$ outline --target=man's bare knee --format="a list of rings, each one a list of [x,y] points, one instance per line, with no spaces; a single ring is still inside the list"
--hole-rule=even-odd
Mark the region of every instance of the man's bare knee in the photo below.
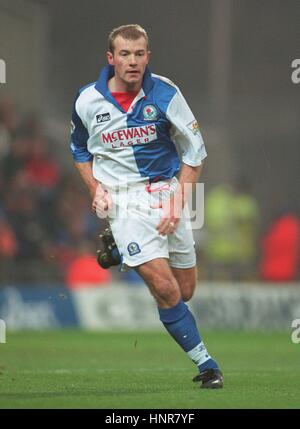
[[[152,262],[144,264],[136,269],[143,278],[148,286],[157,303],[161,307],[171,307],[177,304],[180,299],[181,295],[179,286],[175,278],[169,268],[164,262],[160,261]]]
[[[151,292],[160,307],[168,306],[172,306],[176,305],[179,300],[181,295],[180,290],[177,283],[175,279],[171,277],[172,278],[165,277],[159,273],[157,273],[151,277],[151,283],[148,283]]]
[[[187,302],[188,301],[192,298],[195,290],[195,284],[194,282],[192,283],[188,282],[184,284],[183,287],[179,288],[181,289],[181,294],[183,301]]]
[[[192,297],[194,293],[196,285],[197,279],[197,273],[195,267],[190,268],[186,269],[174,268],[173,266],[172,270],[173,274],[177,281],[179,285],[181,293],[181,297],[185,302],[190,300]]]

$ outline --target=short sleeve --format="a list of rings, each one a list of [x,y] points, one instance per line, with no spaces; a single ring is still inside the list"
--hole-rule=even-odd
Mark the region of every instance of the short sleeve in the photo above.
[[[93,155],[88,151],[87,146],[87,142],[89,138],[89,134],[80,117],[76,108],[79,95],[78,93],[73,106],[72,118],[71,123],[71,136],[70,147],[73,158],[75,162],[87,162],[93,159]]]
[[[201,165],[203,160],[207,155],[204,143],[197,120],[195,118],[185,99],[178,88],[174,96],[170,102],[166,113],[167,117],[171,124],[171,129],[170,131],[171,137],[179,146],[182,152],[182,161],[191,166],[196,166]]]

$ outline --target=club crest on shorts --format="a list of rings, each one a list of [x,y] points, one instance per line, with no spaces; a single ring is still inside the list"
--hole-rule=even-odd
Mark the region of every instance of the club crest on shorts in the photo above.
[[[158,115],[158,113],[156,107],[152,105],[148,105],[144,107],[143,112],[144,120],[156,120]]]
[[[139,246],[136,242],[131,242],[127,247],[127,249],[129,253],[130,256],[132,256],[141,252],[141,250]]]

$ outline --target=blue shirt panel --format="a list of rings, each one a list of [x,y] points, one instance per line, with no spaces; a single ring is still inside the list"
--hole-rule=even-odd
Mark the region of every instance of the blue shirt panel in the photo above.
[[[139,100],[132,113],[127,114],[127,124],[129,128],[148,125],[152,123],[156,125],[157,135],[157,140],[153,142],[145,144],[139,144],[132,146],[137,166],[142,177],[149,177],[153,181],[169,179],[175,176],[178,172],[180,168],[180,160],[175,145],[170,137],[170,123],[166,116],[166,112],[169,104],[176,92],[176,88],[156,78],[151,77],[154,84],[144,99]],[[154,107],[157,113],[154,119],[145,119],[145,110],[147,106]]]

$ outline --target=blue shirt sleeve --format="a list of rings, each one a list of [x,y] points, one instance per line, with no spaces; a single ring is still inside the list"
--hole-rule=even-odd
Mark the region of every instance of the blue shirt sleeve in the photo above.
[[[71,127],[71,138],[70,147],[73,158],[75,162],[87,162],[93,159],[93,155],[88,151],[87,146],[87,142],[89,138],[89,134],[80,117],[77,112],[76,107],[76,102],[80,94],[78,94],[76,98],[74,103],[72,116]]]

